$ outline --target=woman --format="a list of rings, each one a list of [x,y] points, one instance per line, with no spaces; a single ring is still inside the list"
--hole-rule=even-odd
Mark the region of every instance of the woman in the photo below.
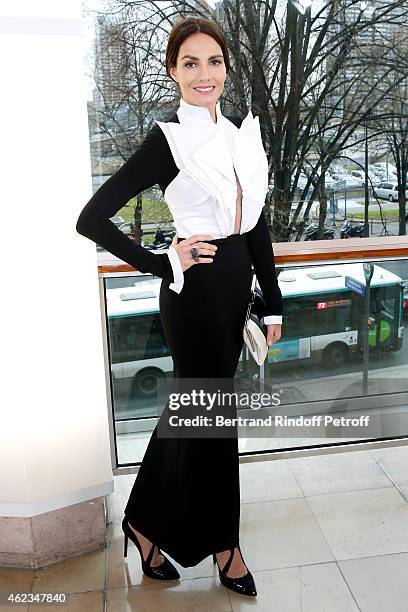
[[[250,291],[253,264],[268,308],[264,311],[268,346],[280,339],[281,332],[282,298],[277,281],[272,243],[262,210],[268,186],[268,165],[261,138],[258,118],[249,113],[242,122],[222,115],[219,100],[230,65],[224,35],[215,23],[201,18],[187,18],[176,23],[169,36],[166,57],[167,75],[177,83],[181,96],[178,112],[167,122],[157,121],[138,149],[122,167],[99,188],[80,214],[77,224],[78,231],[142,272],[149,272],[161,278],[160,309],[163,327],[174,364],[174,378],[234,378],[243,344],[243,328]],[[211,553],[218,566],[221,581],[226,587],[246,595],[256,595],[255,581],[243,561],[239,544],[240,500],[238,438],[168,438],[157,436],[157,425],[151,437],[127,504],[122,525],[125,536],[125,557],[129,536],[139,549],[144,573],[156,579],[179,579],[178,571],[160,551],[164,550],[183,567],[195,566]],[[143,248],[121,233],[109,219],[134,196],[155,184],[159,185],[172,213],[177,234],[167,252],[156,253]]]

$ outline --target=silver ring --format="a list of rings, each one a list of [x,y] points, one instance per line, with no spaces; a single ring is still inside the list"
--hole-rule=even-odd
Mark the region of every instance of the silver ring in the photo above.
[[[199,256],[197,248],[193,247],[191,250],[191,254],[193,258],[196,262],[199,262]]]

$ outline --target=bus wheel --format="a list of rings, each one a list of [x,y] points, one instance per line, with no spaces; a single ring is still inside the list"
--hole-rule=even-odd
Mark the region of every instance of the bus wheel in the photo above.
[[[331,368],[338,368],[345,364],[348,353],[348,350],[346,346],[338,341],[327,346],[323,352],[323,363],[326,367]]]
[[[157,381],[165,376],[164,372],[156,368],[148,367],[137,373],[132,382],[132,389],[131,393],[133,397],[150,398],[156,394],[157,388]]]

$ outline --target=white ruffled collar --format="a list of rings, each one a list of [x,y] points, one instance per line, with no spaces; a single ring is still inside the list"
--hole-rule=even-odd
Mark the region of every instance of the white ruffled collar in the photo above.
[[[177,111],[177,115],[181,124],[188,125],[195,125],[193,126],[201,125],[219,127],[222,121],[222,114],[219,101],[216,104],[216,112],[217,122],[214,122],[208,108],[204,106],[193,105],[187,102],[181,97],[180,99],[179,108]]]
[[[195,179],[214,199],[217,220],[222,234],[226,236],[233,232],[236,209],[237,187],[235,171],[241,184],[243,198],[242,204],[241,233],[250,230],[255,224],[263,207],[268,187],[268,161],[263,147],[258,116],[253,117],[251,110],[243,120],[239,128],[221,113],[219,101],[216,106],[217,124],[213,121],[208,108],[189,104],[181,98],[177,115],[180,123],[170,121],[166,122],[156,121],[166,137],[175,162],[181,173]]]

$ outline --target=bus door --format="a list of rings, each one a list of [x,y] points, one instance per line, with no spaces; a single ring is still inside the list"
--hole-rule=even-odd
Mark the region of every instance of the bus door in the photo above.
[[[389,286],[374,288],[371,291],[370,304],[370,310],[368,322],[369,328],[368,335],[370,351],[376,352],[398,349],[400,342],[400,318],[399,314],[400,308],[400,299],[398,286]],[[364,310],[364,305],[362,302],[362,307]]]
[[[123,378],[123,361],[120,354],[120,318],[114,317],[108,317],[108,339],[110,351],[111,369],[113,381]]]
[[[312,306],[307,296],[295,296],[284,299],[283,308],[284,322],[281,339],[268,348],[267,362],[271,364],[300,360],[308,360],[311,356],[311,334],[313,330],[313,322],[311,316],[310,310]]]

